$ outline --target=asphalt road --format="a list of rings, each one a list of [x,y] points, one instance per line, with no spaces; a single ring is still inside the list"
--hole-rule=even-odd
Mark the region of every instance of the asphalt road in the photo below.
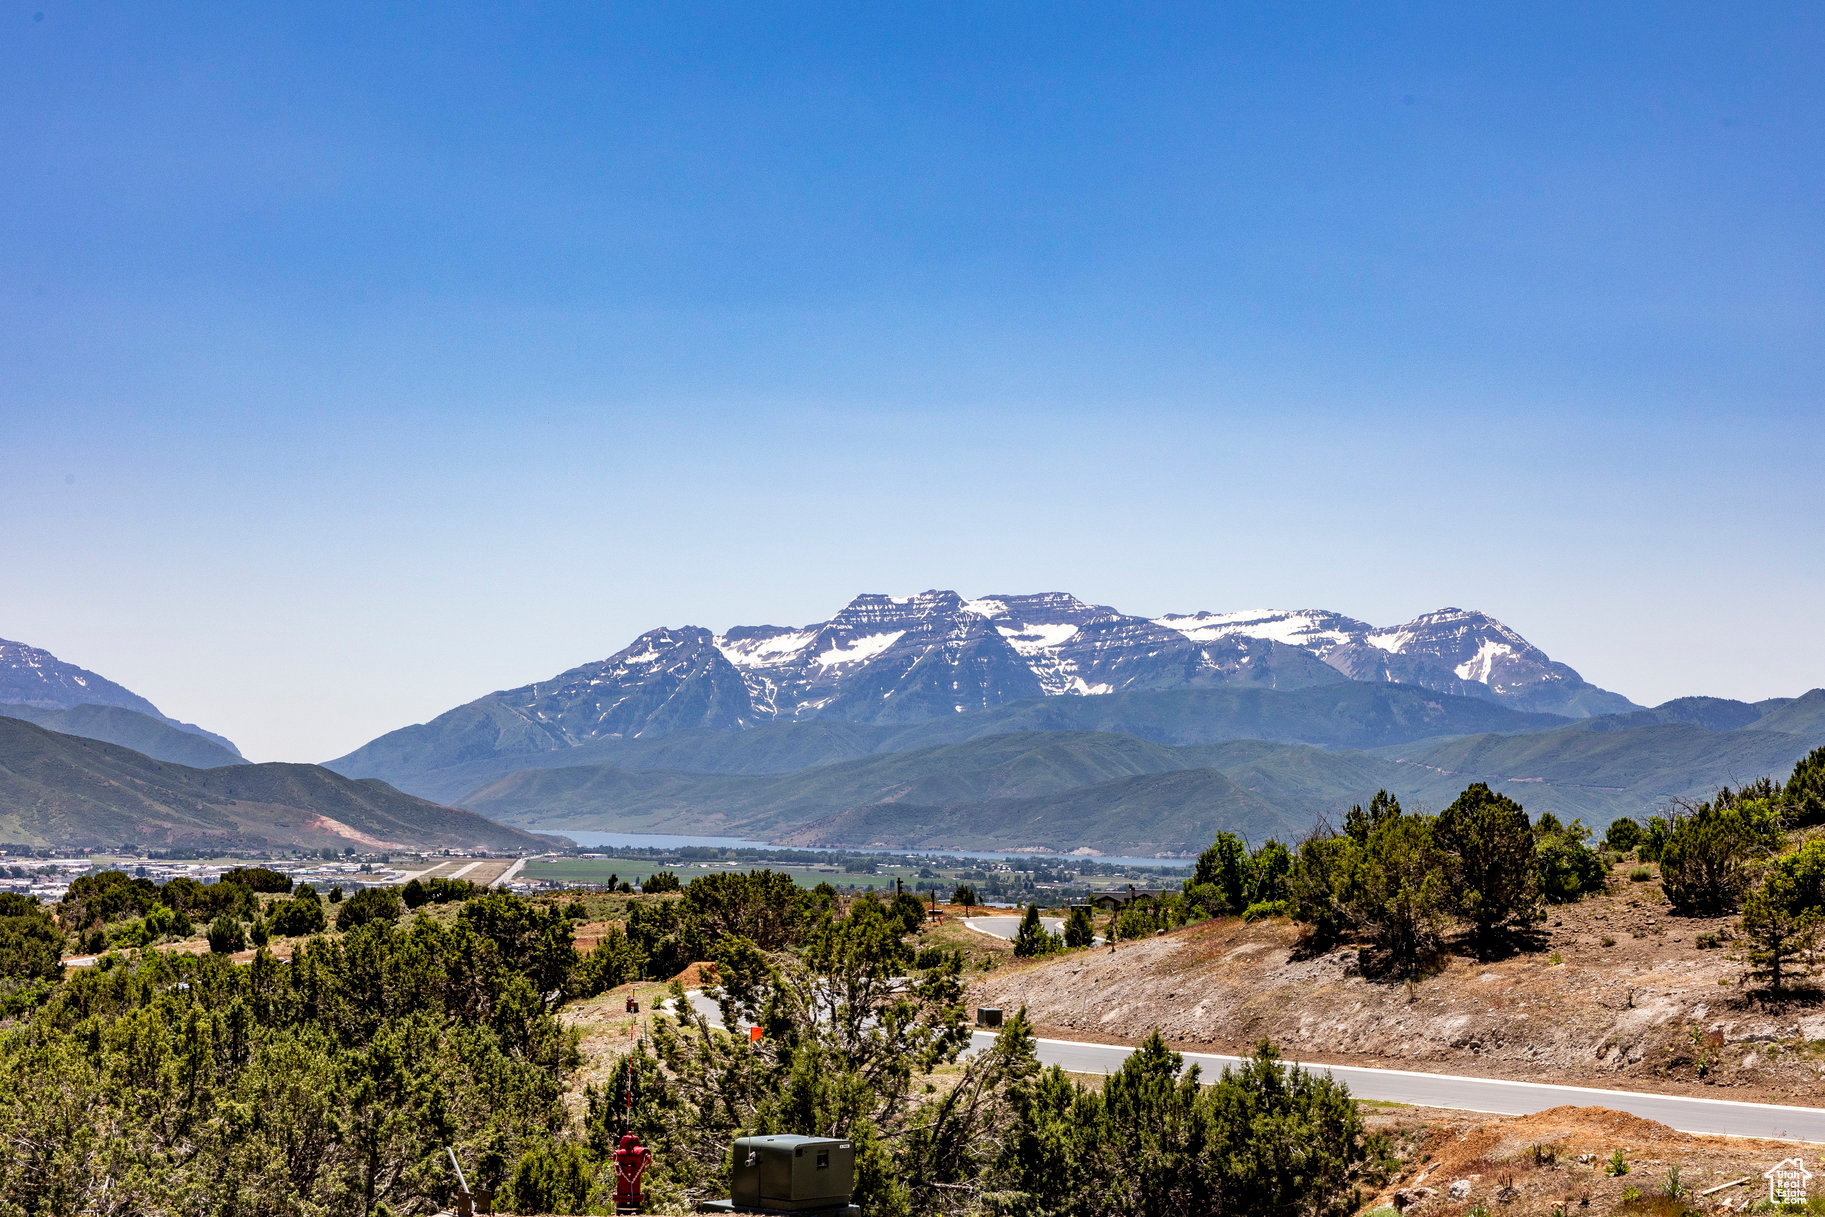
[[[965,925],[972,930],[1010,940],[1015,938],[1023,915],[988,915],[965,918]],[[1041,916],[1041,921],[1048,932],[1061,932],[1065,922],[1063,918]]]
[[[1564,1105],[1597,1106],[1624,1111],[1688,1132],[1825,1142],[1825,1109],[1746,1103],[1733,1101],[1409,1071],[1313,1064],[1302,1066],[1314,1073],[1327,1073],[1346,1085],[1356,1098],[1502,1114],[1526,1114]],[[1040,1038],[1036,1044],[1040,1061],[1080,1073],[1113,1073],[1131,1051],[1129,1047]],[[1185,1061],[1199,1065],[1206,1080],[1239,1062],[1240,1057],[1185,1052]],[[993,1033],[975,1032],[972,1045],[979,1049],[993,1042]]]
[[[1595,1106],[1628,1112],[1684,1132],[1819,1142],[1825,1142],[1825,1109],[1742,1102],[1446,1074],[1359,1067],[1308,1064],[1301,1066],[1315,1073],[1326,1073],[1346,1085],[1356,1098],[1507,1115],[1529,1114],[1560,1106]],[[1035,1041],[1039,1061],[1078,1073],[1113,1073],[1132,1050],[1126,1046],[1044,1038]],[[1199,1065],[1203,1078],[1213,1080],[1225,1067],[1237,1065],[1242,1058],[1217,1054],[1184,1052],[1186,1063]],[[720,1026],[718,1009],[697,991],[690,992],[693,1005]],[[977,1031],[972,1034],[972,1052],[993,1044],[993,1032]]]

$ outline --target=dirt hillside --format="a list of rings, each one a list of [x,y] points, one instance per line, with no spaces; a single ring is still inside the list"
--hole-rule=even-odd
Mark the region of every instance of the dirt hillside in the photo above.
[[[1244,1051],[1265,1036],[1294,1058],[1323,1062],[1389,1066],[1701,1095],[1727,1089],[1733,1099],[1825,1104],[1825,1005],[1793,1004],[1772,1009],[1744,998],[1739,965],[1728,949],[1700,949],[1697,938],[1731,923],[1671,917],[1657,883],[1632,883],[1619,873],[1610,893],[1553,909],[1534,948],[1493,961],[1452,955],[1440,971],[1411,983],[1365,977],[1353,947],[1302,959],[1295,950],[1300,928],[1283,919],[1245,924],[1235,918],[1204,922],[1151,939],[996,966],[971,987],[975,1004],[1026,1009],[1045,1034],[1133,1043],[1157,1025],[1176,1046],[1205,1050]]]

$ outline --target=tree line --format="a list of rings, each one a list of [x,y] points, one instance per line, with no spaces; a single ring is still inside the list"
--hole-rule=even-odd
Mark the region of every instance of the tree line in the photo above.
[[[1782,996],[1810,971],[1825,921],[1825,841],[1810,832],[1825,824],[1825,750],[1822,746],[1801,759],[1783,785],[1766,778],[1737,789],[1724,788],[1708,801],[1677,803],[1668,815],[1652,817],[1643,826],[1626,819],[1612,823],[1606,842],[1657,865],[1662,888],[1675,914],[1696,917],[1740,916],[1731,934],[1750,975],[1773,996]]]
[[[1271,839],[1253,851],[1235,834],[1219,833],[1179,892],[1128,902],[1108,926],[1116,939],[1146,936],[1206,917],[1286,915],[1305,927],[1304,950],[1322,950],[1348,940],[1366,944],[1370,967],[1410,973],[1438,957],[1456,928],[1463,946],[1480,953],[1523,944],[1547,905],[1572,902],[1605,889],[1612,861],[1628,856],[1656,865],[1663,891],[1675,915],[1706,918],[1740,915],[1733,930],[1701,936],[1701,942],[1733,937],[1750,976],[1778,996],[1809,972],[1825,929],[1825,839],[1810,832],[1825,825],[1825,747],[1802,757],[1784,784],[1765,778],[1702,801],[1676,801],[1665,815],[1612,821],[1598,849],[1580,820],[1565,824],[1549,812],[1531,820],[1520,804],[1483,783],[1472,784],[1436,816],[1408,811],[1386,790],[1348,811],[1341,832],[1321,824],[1294,851]],[[1090,944],[1095,930],[1088,908],[1074,906],[1061,933],[1046,932],[1036,907],[1029,907],[1015,938],[1015,954],[1027,957]]]
[[[858,1198],[869,1213],[1099,1217],[1140,1211],[1345,1214],[1383,1165],[1344,1088],[1283,1065],[1265,1045],[1247,1066],[1206,1084],[1156,1037],[1098,1090],[1038,1066],[1030,1024],[1017,1012],[991,1050],[965,1059],[960,954],[918,942],[925,911],[912,895],[848,899],[766,872],[708,875],[667,894],[630,901],[626,925],[584,956],[572,944],[584,908],[487,891],[464,900],[452,919],[410,914],[399,891],[370,888],[339,903],[336,937],[321,931],[298,944],[289,964],[261,948],[242,966],[217,953],[113,952],[52,984],[0,1031],[0,1213],[373,1214],[415,1212],[450,1199],[456,1186],[444,1149],[454,1147],[475,1185],[499,1188],[499,1207],[522,1212],[611,1212],[613,1141],[629,1125],[656,1147],[654,1204],[683,1204],[726,1191],[734,1137],[786,1130],[850,1137],[858,1148]],[[576,1083],[576,1039],[556,1018],[562,1005],[639,975],[662,975],[681,959],[714,962],[718,1021],[679,1003],[602,1087],[584,1087],[574,1116],[563,1100]],[[170,905],[112,877],[77,889],[70,914],[118,924]],[[31,924],[4,941],[51,951],[62,929],[35,900],[0,900],[0,920]],[[320,899],[302,888],[258,893],[273,905]],[[222,909],[248,910],[232,889],[214,896]]]
[[[1609,868],[1581,821],[1564,824],[1549,812],[1532,821],[1518,803],[1478,782],[1436,816],[1409,812],[1386,790],[1348,811],[1341,833],[1321,824],[1294,850],[1272,838],[1253,850],[1237,835],[1224,831],[1201,853],[1181,891],[1126,902],[1108,927],[1116,939],[1139,938],[1205,918],[1288,916],[1306,927],[1305,949],[1322,950],[1345,940],[1364,941],[1382,966],[1397,970],[1417,969],[1439,952],[1451,925],[1465,926],[1470,947],[1492,949],[1528,929],[1546,904],[1573,901],[1603,888]],[[1095,929],[1088,908],[1073,907],[1061,934],[1047,934],[1035,908],[1029,909],[1015,940],[1015,954],[1027,956],[1090,944]]]
[[[621,1062],[608,1084],[587,1094],[586,1138],[540,1170],[537,1197],[550,1211],[581,1211],[595,1199],[588,1164],[605,1153],[622,1127],[631,1127],[659,1151],[652,1182],[657,1199],[678,1207],[727,1191],[732,1142],[740,1135],[792,1132],[848,1138],[857,1151],[856,1203],[872,1216],[1111,1217],[1141,1212],[1342,1215],[1360,1205],[1360,1189],[1385,1167],[1385,1146],[1368,1135],[1344,1087],[1287,1066],[1264,1044],[1249,1063],[1206,1084],[1155,1034],[1097,1089],[1078,1084],[1057,1068],[1041,1069],[1025,1011],[1015,1012],[989,1049],[967,1058],[960,953],[916,946],[894,904],[872,894],[812,906],[796,950],[770,950],[740,933],[725,933],[714,945],[716,1018],[673,997],[683,1017],[657,1025],[653,1039]]]

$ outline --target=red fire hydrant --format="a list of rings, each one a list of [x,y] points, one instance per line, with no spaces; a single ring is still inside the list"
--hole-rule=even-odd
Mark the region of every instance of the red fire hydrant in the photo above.
[[[622,1136],[616,1149],[612,1155],[616,1172],[615,1199],[617,1205],[626,1204],[630,1205],[639,1204],[642,1199],[640,1181],[642,1175],[653,1159],[652,1151],[643,1145],[637,1135],[630,1131]]]

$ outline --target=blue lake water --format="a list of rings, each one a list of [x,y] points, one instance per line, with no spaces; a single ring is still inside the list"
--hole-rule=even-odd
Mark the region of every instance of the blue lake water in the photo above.
[[[799,850],[830,853],[863,852],[927,857],[1025,859],[1050,863],[1091,862],[1121,866],[1189,867],[1192,859],[1115,856],[1093,856],[1022,853],[984,850],[903,850],[899,849],[841,850],[818,847],[783,846],[734,837],[602,832],[591,832],[565,829],[562,834],[586,849],[640,848],[667,849],[698,847],[768,850]]]

